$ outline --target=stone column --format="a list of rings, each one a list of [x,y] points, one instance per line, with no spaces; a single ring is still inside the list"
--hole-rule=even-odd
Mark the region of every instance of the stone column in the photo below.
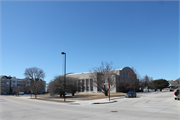
[[[91,93],[91,86],[92,88],[91,82],[92,84],[92,79],[89,79],[89,90]]]
[[[82,80],[80,80],[80,91],[81,93],[83,88],[82,87]]]
[[[93,79],[91,79],[91,80],[90,84],[91,82],[90,86],[90,90],[91,92],[95,92],[95,87],[93,85]],[[93,87],[93,91],[91,91],[91,87]],[[97,92],[97,91],[96,90],[96,92]]]
[[[89,89],[89,93],[91,90],[91,84],[90,86],[91,82],[91,79],[89,79],[89,87],[88,85]]]

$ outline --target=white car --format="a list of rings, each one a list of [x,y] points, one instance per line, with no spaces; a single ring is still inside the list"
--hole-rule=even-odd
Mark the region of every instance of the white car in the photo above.
[[[175,101],[176,100],[180,100],[180,98],[179,89],[177,89],[176,91],[175,89],[174,96]]]

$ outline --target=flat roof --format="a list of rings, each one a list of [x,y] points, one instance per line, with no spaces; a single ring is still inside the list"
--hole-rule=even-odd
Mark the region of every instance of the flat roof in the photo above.
[[[65,76],[70,75],[74,75],[83,74],[87,74],[92,72],[84,72],[82,73],[76,73],[68,74]],[[113,69],[116,70],[123,70],[121,69]],[[63,75],[62,74],[62,76],[63,76]]]

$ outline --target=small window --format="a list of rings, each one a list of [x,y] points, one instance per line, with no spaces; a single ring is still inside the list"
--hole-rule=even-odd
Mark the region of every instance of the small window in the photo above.
[[[86,79],[86,84],[89,85],[89,79]]]
[[[122,77],[124,77],[124,73],[123,72]]]

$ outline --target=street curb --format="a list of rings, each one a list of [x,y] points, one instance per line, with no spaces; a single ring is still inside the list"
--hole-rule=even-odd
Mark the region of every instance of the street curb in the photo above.
[[[68,104],[75,105],[80,105],[80,103],[70,103]]]
[[[91,104],[105,104],[117,102],[118,101],[111,101],[109,102],[96,102]]]

